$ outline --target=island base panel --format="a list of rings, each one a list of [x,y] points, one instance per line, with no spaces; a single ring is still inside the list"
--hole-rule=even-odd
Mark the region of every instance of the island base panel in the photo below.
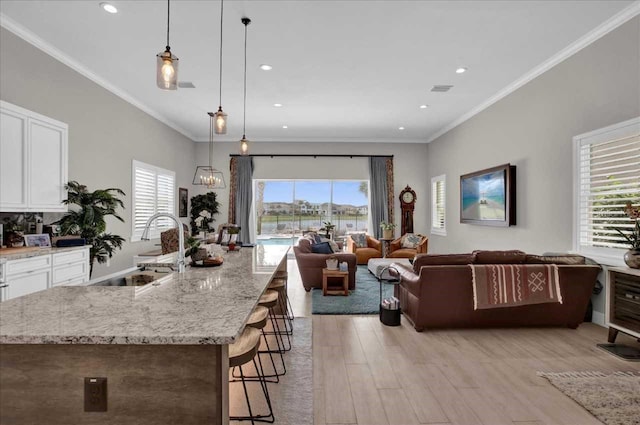
[[[74,423],[86,425],[101,424],[167,424],[171,423],[190,424],[228,424],[228,345],[48,345],[18,345],[2,344],[0,348],[0,421],[3,425],[30,424],[68,425]],[[107,377],[107,412],[84,412],[84,377]]]

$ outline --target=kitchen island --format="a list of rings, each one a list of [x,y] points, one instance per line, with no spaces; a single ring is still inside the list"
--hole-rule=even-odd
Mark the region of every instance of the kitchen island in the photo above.
[[[257,247],[224,254],[224,265],[213,268],[188,268],[184,274],[174,273],[142,291],[136,287],[75,286],[57,287],[0,303],[0,424],[226,424],[228,420],[228,347],[241,333],[247,320],[276,270],[285,270],[288,247]],[[107,377],[107,412],[85,412],[85,378]]]

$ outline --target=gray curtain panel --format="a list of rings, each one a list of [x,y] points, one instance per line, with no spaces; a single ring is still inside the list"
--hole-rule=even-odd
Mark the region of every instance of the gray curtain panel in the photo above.
[[[375,238],[380,238],[383,234],[379,226],[380,222],[389,220],[388,215],[388,202],[387,179],[387,170],[386,165],[387,157],[377,157],[373,156],[369,158],[370,178],[370,191],[371,213],[373,229],[372,233]]]
[[[235,202],[235,223],[241,227],[239,238],[243,243],[251,243],[251,237],[249,227],[250,211],[252,199],[252,178],[254,166],[252,157],[237,157],[236,169],[237,173],[236,178],[237,180]]]

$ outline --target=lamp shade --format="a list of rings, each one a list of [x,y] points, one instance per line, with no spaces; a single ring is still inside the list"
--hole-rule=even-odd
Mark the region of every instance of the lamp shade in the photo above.
[[[167,90],[177,90],[178,72],[178,58],[171,53],[169,46],[167,46],[166,50],[157,55],[157,86],[162,89]]]
[[[243,137],[240,142],[240,147],[241,155],[247,155],[248,153],[249,147],[248,142],[249,144],[249,140],[247,140],[243,135]]]
[[[211,189],[222,189],[226,188],[226,185],[223,174],[222,172],[216,169],[211,166],[197,166],[195,174],[193,180],[192,185],[204,185]]]
[[[227,134],[227,115],[223,111],[221,106],[215,114],[214,121],[214,128],[215,134]]]

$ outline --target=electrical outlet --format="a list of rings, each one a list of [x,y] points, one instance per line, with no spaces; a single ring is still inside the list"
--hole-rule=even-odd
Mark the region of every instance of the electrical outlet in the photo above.
[[[84,412],[107,412],[107,378],[103,377],[85,377],[84,382]]]

